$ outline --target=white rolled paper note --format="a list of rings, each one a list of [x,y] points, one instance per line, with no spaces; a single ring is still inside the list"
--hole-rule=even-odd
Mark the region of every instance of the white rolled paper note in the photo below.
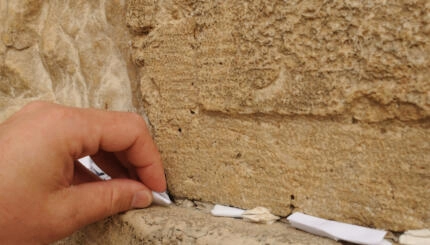
[[[247,210],[242,214],[242,218],[248,221],[256,223],[268,224],[272,224],[273,223],[279,219],[279,217],[272,214],[271,213],[267,208],[263,207],[256,207],[256,208],[248,210]]]
[[[98,177],[103,180],[109,180],[112,178],[104,172],[93,160],[90,156],[86,156],[77,160],[79,162],[90,171]]]
[[[340,240],[347,241],[353,243],[367,245],[387,245],[391,243],[383,239],[387,231],[373,229],[369,228],[345,223],[328,220],[308,215],[298,212],[291,214],[287,219],[292,226],[310,233],[330,238],[336,240]]]
[[[167,193],[168,192],[158,192],[152,191],[153,197],[153,201],[152,203],[157,205],[164,206],[168,206],[173,203],[172,202],[170,198]]]
[[[242,214],[246,211],[242,209],[216,204],[218,205],[213,206],[215,207],[211,210],[211,214],[215,216],[225,217],[240,218],[242,217]]]
[[[399,241],[401,244],[408,245],[429,245],[430,243],[430,229],[422,229],[420,230],[409,230],[400,236]]]

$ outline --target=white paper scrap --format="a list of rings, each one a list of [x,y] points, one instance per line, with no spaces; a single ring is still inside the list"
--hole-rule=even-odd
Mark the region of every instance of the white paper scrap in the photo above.
[[[86,156],[77,160],[85,167],[100,178],[100,179],[104,180],[108,180],[112,178],[108,175],[101,169],[98,166],[93,160],[90,156]]]
[[[90,169],[91,166],[94,162],[91,158],[90,156],[85,156],[85,157],[78,159],[79,162],[88,169]]]
[[[399,241],[401,244],[408,245],[429,245],[430,243],[430,229],[421,229],[419,230],[409,230],[400,236]]]
[[[386,231],[380,230],[339,222],[324,219],[308,215],[298,212],[291,214],[287,219],[293,227],[306,231],[310,233],[330,238],[336,240],[340,240],[358,244],[367,245],[371,245],[392,244],[385,240]]]
[[[241,218],[243,213],[245,212],[245,210],[237,208],[220,205],[216,204],[218,205],[213,206],[215,207],[211,210],[211,214],[215,216],[228,217],[237,218]]]
[[[247,210],[242,214],[242,218],[248,221],[256,223],[271,224],[275,222],[275,221],[279,219],[279,217],[272,214],[267,208],[261,207],[256,207],[256,208],[248,210]]]
[[[158,192],[152,191],[153,197],[153,202],[151,203],[156,204],[162,206],[168,206],[173,203],[172,202],[170,198],[167,193],[168,192]]]

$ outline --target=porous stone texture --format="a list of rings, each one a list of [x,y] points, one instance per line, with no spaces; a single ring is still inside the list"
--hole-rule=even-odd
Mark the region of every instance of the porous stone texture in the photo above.
[[[126,0],[46,0],[0,0],[0,122],[29,101],[43,99],[69,105],[141,112],[146,110],[165,164],[169,188],[173,196],[249,208],[265,206],[282,217],[296,210],[325,218],[398,231],[430,226],[430,59],[430,3],[424,0],[410,1],[338,1],[254,0],[250,1]]]
[[[138,65],[143,103],[154,129],[154,134],[165,163],[169,189],[174,196],[201,200],[247,208],[262,206],[270,208],[275,214],[285,216],[296,210],[325,218],[385,229],[403,230],[430,226],[430,3],[426,1],[283,1],[279,0],[227,1],[168,1],[130,0],[127,15],[127,24],[132,34],[132,52],[134,63]]]
[[[131,62],[128,43],[130,39],[125,22],[126,2],[118,0],[94,0],[90,1],[72,0],[67,1],[17,0],[0,0],[0,122],[30,101],[37,100],[46,100],[68,105],[83,107],[93,107],[117,110],[133,111],[139,103],[137,99],[139,94],[132,90],[137,90],[134,66]]]
[[[101,244],[106,245],[127,244],[131,245],[136,244],[205,244],[209,245],[222,244],[228,245],[247,244],[251,245],[256,244],[309,244],[334,245],[340,243],[324,238],[319,237],[294,229],[287,224],[278,222],[270,225],[254,224],[241,220],[229,218],[222,218],[214,217],[209,214],[190,208],[172,206],[168,208],[162,207],[153,207],[142,210],[131,211],[123,215],[116,216],[89,226],[66,239],[56,243],[53,245],[90,244],[94,245]]]

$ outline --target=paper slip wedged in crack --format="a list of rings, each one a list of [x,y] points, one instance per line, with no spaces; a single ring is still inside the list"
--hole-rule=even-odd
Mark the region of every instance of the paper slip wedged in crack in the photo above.
[[[261,207],[256,207],[256,208],[248,210],[247,210],[242,214],[242,218],[245,220],[256,223],[268,224],[272,224],[273,223],[279,219],[279,217],[272,214],[267,208]]]
[[[270,211],[266,208],[262,207],[258,207],[250,210],[245,210],[237,208],[216,204],[211,211],[211,214],[215,216],[223,217],[238,218],[242,218],[247,221],[256,223],[267,224],[271,224],[280,218],[270,213]]]
[[[410,245],[429,245],[430,243],[430,229],[422,229],[420,230],[409,230],[400,236],[399,241],[401,244]]]
[[[211,214],[215,216],[224,217],[241,218],[243,213],[245,212],[245,210],[237,208],[220,205],[216,204],[211,211]]]
[[[349,242],[357,244],[370,245],[391,245],[391,243],[385,240],[386,231],[374,229],[369,228],[345,223],[328,220],[308,215],[298,212],[296,212],[289,216],[287,219],[293,227],[306,231],[310,233],[330,238],[336,240],[340,240]]]

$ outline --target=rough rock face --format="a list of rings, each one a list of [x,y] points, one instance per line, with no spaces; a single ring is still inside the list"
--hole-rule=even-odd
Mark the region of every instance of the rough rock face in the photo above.
[[[164,158],[170,191],[173,195],[249,208],[266,205],[279,215],[286,215],[297,210],[321,217],[388,229],[400,230],[430,226],[430,100],[430,4],[426,1],[289,1],[256,0],[250,1],[168,1],[130,0],[127,15],[127,23],[133,35],[132,47],[133,59],[138,66],[143,102],[155,131],[155,137]]]
[[[134,69],[128,54],[128,43],[130,39],[125,23],[126,2],[118,0],[113,1],[101,0],[86,1],[76,0],[65,1],[19,0],[0,0],[0,110],[0,121],[30,101],[40,99],[53,101],[64,104],[85,107],[94,107],[118,110],[134,110],[133,92],[136,88]]]
[[[305,245],[307,244],[312,245],[316,244],[321,245],[339,245],[342,243],[316,236],[295,229],[287,224],[279,222],[271,225],[265,225],[249,223],[242,220],[227,218],[214,217],[209,214],[189,208],[171,206],[170,208],[162,207],[153,207],[141,210],[130,211],[123,215],[119,215],[103,221],[93,224],[65,239],[52,245],[70,245],[74,244],[85,245],[111,245],[126,244],[131,245],[154,244],[182,244],[191,245],[196,244],[215,245],[219,244],[232,245],[242,244],[253,245],[269,244],[278,245],[294,245],[298,244]]]
[[[121,110],[147,110],[165,163],[170,190],[173,195],[248,208],[265,205],[278,215],[286,215],[295,210],[327,218],[393,230],[430,227],[430,95],[430,3],[424,0],[412,1],[302,1],[258,0],[248,1],[128,0],[111,0],[82,1],[0,0],[0,121],[29,101],[43,99],[70,105]],[[128,57],[130,39],[132,58]]]

